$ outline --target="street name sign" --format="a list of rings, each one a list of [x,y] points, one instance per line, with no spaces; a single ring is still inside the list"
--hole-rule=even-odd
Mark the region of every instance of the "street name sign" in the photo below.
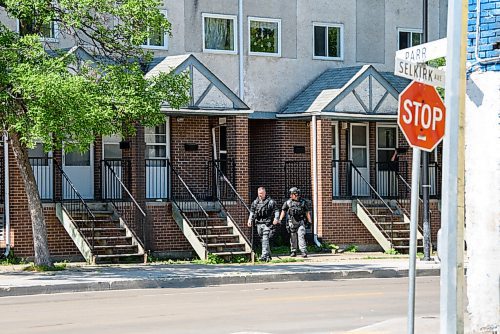
[[[441,39],[426,43],[416,46],[396,51],[396,58],[408,61],[414,63],[422,63],[434,59],[446,56],[447,46],[447,38]]]
[[[399,99],[398,124],[410,145],[411,146],[430,152],[437,146],[444,136],[445,130],[446,108],[435,87],[414,81],[400,94]]]
[[[403,77],[429,85],[445,88],[445,72],[436,68],[428,66],[424,64],[420,63],[416,63],[395,57],[395,68],[394,73],[395,75]]]

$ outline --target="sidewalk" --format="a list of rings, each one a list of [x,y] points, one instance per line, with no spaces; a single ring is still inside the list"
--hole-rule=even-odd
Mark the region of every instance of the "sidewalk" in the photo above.
[[[148,264],[106,265],[92,266],[84,264],[69,264],[65,271],[36,273],[23,271],[23,266],[0,266],[0,296],[11,296],[73,292],[157,288],[184,288],[231,284],[294,281],[310,281],[359,278],[388,278],[408,276],[409,261],[407,257],[395,257],[380,253],[356,253],[352,254],[312,254],[302,262],[251,265],[245,264],[208,265],[188,264],[166,264],[156,263]],[[417,276],[439,276],[439,262],[425,262],[417,260]]]

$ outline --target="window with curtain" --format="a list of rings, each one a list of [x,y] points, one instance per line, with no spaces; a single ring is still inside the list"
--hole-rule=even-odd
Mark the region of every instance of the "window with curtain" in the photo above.
[[[250,54],[265,55],[273,55],[280,56],[281,52],[281,35],[281,20],[277,19],[271,19],[249,18],[249,30]]]
[[[236,16],[222,15],[203,14],[203,40],[204,51],[214,51],[232,53],[236,53],[236,33],[235,29],[236,23]]]
[[[313,40],[314,44],[314,58],[321,59],[330,59],[337,60],[342,59],[343,37],[343,25],[325,24],[314,24],[313,28],[314,32]]]

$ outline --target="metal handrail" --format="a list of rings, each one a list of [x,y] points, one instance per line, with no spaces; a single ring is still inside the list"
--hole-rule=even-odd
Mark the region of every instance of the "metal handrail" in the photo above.
[[[92,244],[89,243],[86,237],[83,238],[92,251],[93,254],[94,250],[94,245],[95,225],[96,217],[90,209],[85,201],[75,187],[67,175],[58,163],[54,158],[50,158],[53,162],[65,182],[69,185],[71,190],[75,194],[88,215],[91,217],[92,227]],[[64,194],[60,193],[59,202],[61,203],[62,207],[66,212],[70,218],[73,222],[79,232],[81,233],[79,225],[75,223],[72,215],[73,211],[65,206],[63,202],[68,202],[64,198]]]
[[[218,165],[214,163],[213,165],[216,170],[222,177],[222,178],[236,196],[237,200],[242,204],[248,214],[247,218],[251,211],[242,198],[236,190],[232,184],[221,170]],[[224,205],[220,195],[218,194],[217,199],[223,208],[226,213],[231,219],[235,224],[236,227],[247,243],[250,244],[252,254],[254,249],[253,240],[253,221],[252,224],[252,230],[251,234],[252,236],[252,240],[249,240],[243,232],[240,227],[233,218],[231,214],[225,205]]]
[[[147,216],[143,209],[142,209],[133,196],[128,189],[124,184],[120,178],[118,177],[113,169],[109,164],[107,160],[103,160],[103,161],[107,168],[109,168],[109,169],[111,173],[119,183],[120,184],[122,188],[127,194],[141,214],[145,217]]]
[[[179,174],[173,167],[169,159],[167,159],[167,163],[170,169],[181,183],[182,185],[196,205],[198,212],[201,212],[204,217],[205,227],[205,258],[208,258],[208,221],[209,215],[199,202],[188,186]],[[187,216],[182,207],[177,201],[173,191],[172,190],[171,199],[173,202],[179,209],[182,215],[191,228],[194,233],[199,237],[203,239],[203,237],[194,227],[194,226]]]
[[[362,175],[360,171],[357,168],[352,162],[353,161],[349,161],[351,166],[358,174],[361,178],[369,187],[378,198],[378,199],[382,201],[382,203],[387,207],[393,216],[394,214],[394,212],[386,202],[375,189]]]
[[[142,219],[141,226],[143,234],[143,239],[138,238],[137,235],[133,229],[130,229],[130,231],[134,236],[138,242],[140,242],[142,247],[145,248],[146,240],[146,227],[144,226],[146,222],[147,215],[138,203],[134,197],[122,181],[120,177],[116,174],[114,170],[107,160],[101,160],[105,167],[119,184],[122,191],[126,193],[133,204],[135,209],[143,217],[139,218]],[[110,201],[120,217],[124,220],[125,224],[130,223],[130,220],[128,223],[125,217],[125,213],[121,210],[119,205],[117,204],[117,200],[114,196],[110,196],[110,198],[104,198]]]

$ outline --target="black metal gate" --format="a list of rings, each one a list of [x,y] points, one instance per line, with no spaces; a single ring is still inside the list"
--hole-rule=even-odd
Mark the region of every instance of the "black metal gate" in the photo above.
[[[285,181],[284,198],[289,198],[289,188],[296,187],[300,189],[302,197],[309,200],[312,200],[312,188],[311,169],[311,165],[310,161],[286,161],[284,168]]]

